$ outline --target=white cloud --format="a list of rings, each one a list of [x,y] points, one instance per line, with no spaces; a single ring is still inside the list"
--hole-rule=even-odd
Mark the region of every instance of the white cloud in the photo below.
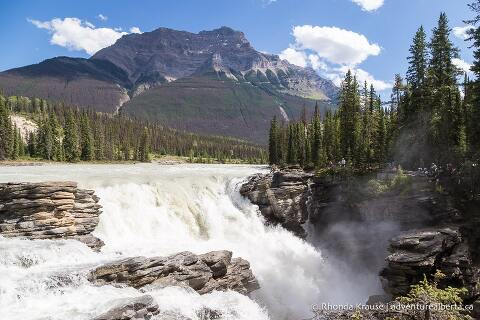
[[[343,67],[329,69],[324,72],[320,72],[321,75],[330,80],[339,87],[344,79],[346,73],[350,69],[352,73],[356,76],[357,80],[362,87],[365,80],[368,85],[372,84],[377,92],[387,90],[392,88],[393,84],[390,82],[377,79],[372,75],[368,72],[360,68],[351,68],[347,66],[341,66]]]
[[[56,45],[67,48],[70,50],[84,51],[91,55],[103,48],[104,48],[113,44],[122,36],[128,34],[127,32],[122,32],[117,29],[105,28],[97,28],[92,24],[87,21],[83,21],[77,18],[57,18],[43,22],[38,20],[26,19],[38,28],[48,30],[51,34],[50,43]],[[140,32],[137,26],[130,29],[131,34]]]
[[[309,62],[313,69],[318,70],[328,70],[328,68],[327,64],[323,61],[321,59],[318,55],[314,54],[309,54],[311,55],[308,55]]]
[[[368,72],[360,68],[355,68],[351,69],[352,72],[356,77],[361,86],[366,81],[368,85],[373,84],[374,88],[378,91],[382,91],[385,90],[390,89],[393,87],[392,83],[381,80],[376,79]],[[341,78],[343,81],[343,76],[345,75],[349,68],[350,67],[344,66],[336,70],[341,73],[342,78]]]
[[[280,58],[286,60],[291,63],[298,66],[302,67],[306,67],[307,65],[307,55],[302,51],[298,51],[293,48],[290,47],[282,51],[279,55]]]
[[[315,51],[320,57],[337,64],[356,65],[364,61],[370,56],[376,56],[380,54],[381,50],[380,46],[376,44],[371,44],[364,35],[351,31],[335,27],[325,27],[306,25],[301,26],[295,26],[293,29],[293,35],[295,38],[297,46],[302,49],[309,49]]]
[[[140,29],[137,27],[133,27],[131,28],[130,29],[130,33],[140,34],[142,33]]]
[[[380,54],[381,50],[380,46],[376,44],[371,44],[365,36],[354,32],[334,27],[322,27],[306,25],[294,27],[293,32],[295,39],[295,43],[281,53],[280,57],[289,61],[291,63],[303,67],[309,66],[316,70],[320,75],[330,80],[339,86],[344,78],[345,74],[349,69],[356,75],[359,82],[362,83],[366,80],[369,85],[373,84],[377,91],[387,90],[392,88],[392,83],[390,82],[377,79],[368,72],[357,66],[371,56],[375,56]]]
[[[452,58],[452,63],[458,68],[462,70],[463,72],[467,72],[468,73],[472,71],[470,69],[472,65],[463,60],[458,58],[454,58],[453,60]]]
[[[467,33],[468,31],[469,30],[473,28],[473,26],[469,25],[465,25],[467,26],[459,27],[454,27],[453,30],[454,35],[458,38],[464,40],[468,38],[469,37]]]
[[[102,14],[98,14],[97,17],[99,20],[104,21],[108,20],[108,17]]]
[[[380,8],[384,4],[384,0],[351,0],[358,5],[365,11],[374,11]]]

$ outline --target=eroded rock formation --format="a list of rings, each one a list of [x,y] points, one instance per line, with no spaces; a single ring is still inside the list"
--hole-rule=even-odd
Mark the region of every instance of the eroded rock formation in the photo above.
[[[268,222],[276,222],[293,231],[303,230],[302,225],[307,220],[315,227],[309,230],[310,234],[309,241],[313,241],[348,264],[361,268],[363,264],[374,272],[381,272],[384,289],[390,296],[379,296],[386,299],[407,294],[411,286],[423,279],[424,274],[429,277],[440,269],[446,276],[439,286],[465,287],[468,291],[465,301],[474,304],[480,314],[480,266],[480,260],[478,228],[480,224],[478,213],[479,204],[465,204],[462,208],[451,195],[435,191],[435,182],[426,177],[409,172],[408,183],[398,187],[392,185],[378,193],[369,189],[369,182],[374,180],[380,183],[393,180],[397,175],[395,171],[360,177],[349,181],[333,175],[316,176],[297,170],[283,169],[272,174],[252,176],[242,188],[241,193],[257,205]]]
[[[394,296],[403,296],[409,292],[411,285],[418,283],[426,274],[427,278],[438,270],[447,276],[442,280],[441,285],[446,286],[462,287],[468,289],[467,300],[475,299],[480,293],[478,285],[480,278],[480,269],[472,262],[471,251],[458,229],[447,227],[434,229],[425,229],[410,231],[392,239],[390,247],[391,254],[386,259],[387,265],[381,274],[385,280],[384,287],[386,291]]]
[[[252,177],[241,188],[240,193],[247,198],[253,203],[259,206],[260,211],[268,223],[275,224],[280,224],[288,230],[292,231],[300,237],[305,237],[306,233],[302,225],[306,222],[308,217],[307,208],[307,203],[309,192],[309,184],[314,175],[298,169],[289,169],[263,175],[259,174]]]
[[[97,250],[103,245],[102,241],[90,234],[98,224],[101,207],[98,203],[99,199],[92,190],[79,189],[76,182],[44,182],[40,183],[0,183],[0,235],[7,237],[24,237],[30,239],[52,239],[67,238],[82,241],[92,248]]]
[[[100,266],[91,272],[90,281],[99,285],[111,284],[116,285],[127,285],[145,291],[155,287],[178,286],[190,287],[202,294],[217,290],[233,290],[243,294],[247,294],[259,288],[258,283],[250,269],[249,261],[239,258],[232,259],[232,253],[228,251],[216,251],[196,256],[190,252],[183,252],[166,257],[133,257]]]

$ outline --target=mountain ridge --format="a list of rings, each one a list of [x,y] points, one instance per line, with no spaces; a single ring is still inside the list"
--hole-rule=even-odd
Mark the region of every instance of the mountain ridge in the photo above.
[[[266,109],[256,112],[262,117],[261,122],[268,122],[274,115],[298,117],[304,104],[310,110],[314,104],[314,100],[319,100],[324,107],[336,100],[338,89],[331,81],[322,78],[312,69],[293,65],[275,55],[260,52],[254,49],[243,33],[227,27],[194,33],[166,28],[159,28],[149,32],[124,35],[112,45],[100,50],[88,59],[63,57],[48,59],[38,64],[8,70],[0,73],[0,88],[10,95],[38,96],[56,101],[111,113],[122,111],[133,117],[139,116],[154,121],[160,121],[171,127],[184,128],[186,123],[194,123],[195,114],[182,111],[189,108],[188,104],[198,103],[198,108],[208,114],[213,110],[223,110],[226,123],[235,124],[227,115],[232,113],[221,105],[237,108],[239,104],[248,105],[255,111],[255,107]],[[256,142],[265,141],[265,133],[244,134],[233,128],[218,131],[202,130],[203,124],[197,127],[188,125],[196,132],[231,135],[239,137],[251,137]],[[169,123],[161,108],[167,108],[175,104],[179,113],[188,118],[177,123]],[[215,87],[215,92],[221,97],[209,97],[200,91],[210,92],[208,87]],[[198,88],[185,86],[185,82],[176,84],[181,78]],[[241,92],[241,100],[233,103],[233,96]],[[224,87],[211,81],[229,82]],[[147,100],[141,96],[153,90],[154,94],[150,93]],[[165,88],[173,90],[176,94],[166,93]],[[212,127],[218,127],[218,123],[212,121]],[[264,130],[264,124],[254,130]],[[216,115],[219,122],[223,115]],[[177,101],[189,101],[183,105]],[[237,92],[231,88],[240,88]]]

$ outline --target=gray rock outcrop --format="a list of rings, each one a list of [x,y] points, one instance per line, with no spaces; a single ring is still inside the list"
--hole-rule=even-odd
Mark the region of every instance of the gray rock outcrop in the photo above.
[[[30,239],[75,239],[83,242],[97,251],[103,244],[102,241],[90,234],[98,224],[101,207],[98,203],[99,199],[92,190],[79,189],[76,182],[44,182],[40,183],[0,183],[0,235],[7,237],[24,237]]]
[[[151,295],[144,295],[136,298],[130,298],[120,299],[113,302],[115,306],[106,312],[94,318],[93,320],[148,320],[152,319],[159,320],[192,320],[190,318],[173,311],[162,311]],[[210,320],[219,319],[221,316],[221,311],[203,307],[195,312],[199,320]]]
[[[119,300],[114,302],[116,306],[112,308],[108,311],[94,318],[93,320],[148,320],[160,313],[159,306],[154,300],[152,296],[148,295],[144,295],[137,298],[128,298]]]
[[[279,224],[301,237],[306,237],[306,232],[302,225],[307,221],[308,217],[307,206],[307,202],[309,194],[309,184],[314,175],[298,169],[290,169],[288,170],[277,171],[272,174],[256,175],[252,177],[241,187],[240,192],[243,196],[247,197],[251,202],[259,206],[260,211],[268,223],[275,224]]]
[[[248,261],[240,258],[232,258],[232,253],[228,251],[215,251],[197,256],[190,252],[183,252],[166,257],[133,257],[100,266],[92,271],[89,278],[94,283],[100,285],[110,284],[115,285],[127,285],[145,291],[155,287],[178,286],[189,287],[202,294],[217,290],[233,290],[246,295],[260,287],[251,270]]]
[[[388,266],[380,273],[384,280],[384,289],[394,296],[404,296],[409,292],[411,285],[418,283],[425,276],[430,276],[439,270],[446,276],[440,284],[446,286],[463,287],[468,289],[467,300],[474,299],[479,296],[480,292],[478,285],[480,278],[480,269],[476,267],[472,259],[470,250],[462,238],[460,231],[454,228],[447,227],[445,228],[433,228],[410,231],[392,239],[390,246],[391,253],[386,259]]]

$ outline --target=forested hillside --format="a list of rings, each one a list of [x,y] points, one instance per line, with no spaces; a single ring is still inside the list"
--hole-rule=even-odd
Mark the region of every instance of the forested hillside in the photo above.
[[[472,70],[476,77],[475,81],[471,79],[454,65],[453,60],[459,56],[459,52],[450,39],[451,30],[445,13],[441,14],[437,25],[428,37],[423,27],[418,28],[409,51],[408,68],[405,79],[396,74],[390,102],[387,106],[382,103],[373,86],[366,84],[359,84],[355,76],[349,70],[342,84],[338,111],[329,112],[322,118],[317,110],[310,121],[306,114],[300,122],[280,123],[275,117],[272,121],[269,138],[269,160],[271,164],[298,164],[320,168],[338,163],[360,167],[382,164],[388,161],[393,161],[409,168],[430,167],[432,163],[441,166],[476,166],[480,155],[480,28],[478,24],[480,20],[480,3],[477,2],[470,7],[477,15],[470,23],[478,26],[470,31],[470,38],[473,42],[475,61]]]
[[[152,155],[173,155],[183,157],[188,157],[190,161],[199,161],[204,162],[217,161],[221,162],[240,161],[255,163],[263,163],[266,154],[263,147],[237,139],[215,136],[205,136],[166,128],[157,124],[129,119],[124,117],[50,103],[43,99],[12,96],[8,98],[0,95],[0,159],[36,158],[53,161],[67,161],[71,162],[84,161],[148,161]],[[37,124],[38,129],[22,133],[11,120],[11,115],[19,115],[32,120]]]

